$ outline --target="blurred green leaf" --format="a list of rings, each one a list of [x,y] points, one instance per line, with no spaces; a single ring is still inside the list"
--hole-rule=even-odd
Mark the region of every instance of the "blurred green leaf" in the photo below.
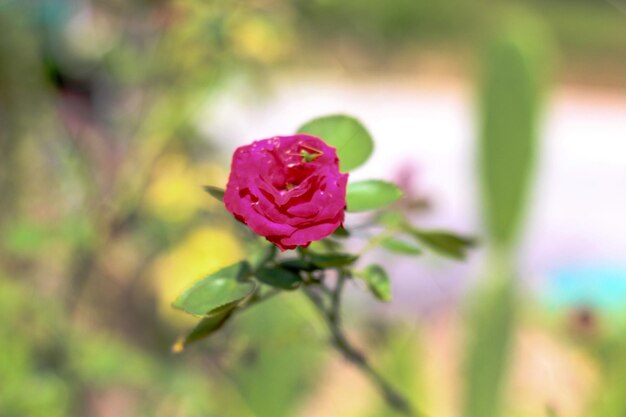
[[[258,304],[254,309],[239,316],[236,324],[241,334],[245,336],[243,349],[232,367],[232,377],[240,392],[235,401],[243,403],[252,415],[259,417],[290,417],[298,415],[303,403],[317,389],[323,367],[322,356],[328,353],[325,344],[313,335],[310,318],[314,316],[306,299],[297,291],[286,297],[277,297],[270,302]],[[239,413],[232,417],[240,417]]]
[[[298,133],[305,133],[318,137],[331,146],[335,147],[340,161],[340,168],[342,172],[348,172],[353,170],[367,161],[373,150],[373,141],[370,134],[360,121],[352,117],[343,115],[330,115],[311,120],[298,129]]]
[[[256,249],[250,254],[249,261],[251,265],[253,270],[257,270],[259,268],[263,266],[268,262],[275,258],[277,251],[277,247],[272,244],[263,243],[261,246]]]
[[[205,315],[217,309],[224,310],[235,306],[244,299],[253,293],[256,287],[255,283],[251,281],[243,281],[242,278],[249,273],[250,266],[245,262],[240,262],[218,271],[199,281],[186,291],[174,302],[173,306],[176,308],[197,316]]]
[[[525,209],[537,152],[539,119],[542,101],[552,63],[550,50],[551,40],[542,22],[523,9],[515,7],[499,19],[500,27],[493,37],[482,60],[483,65],[480,92],[479,168],[482,179],[484,217],[489,239],[493,243],[487,277],[473,302],[467,332],[468,338],[467,345],[463,416],[468,417],[498,417],[502,415],[502,405],[511,354],[510,349],[515,329],[516,290],[512,266],[513,248]]]
[[[501,415],[501,409],[502,396],[506,373],[511,355],[510,349],[513,337],[516,303],[514,287],[515,283],[509,276],[502,275],[495,279],[487,280],[476,297],[472,301],[467,331],[468,342],[465,368],[465,381],[464,416],[471,417],[497,417]]]
[[[338,227],[332,235],[333,237],[342,238],[347,238],[351,235],[350,234],[344,227]]]
[[[381,246],[387,250],[396,253],[408,255],[418,255],[422,253],[421,249],[410,243],[405,241],[393,238],[386,238],[381,242]]]
[[[350,182],[347,188],[347,212],[359,212],[380,209],[385,207],[395,202],[401,198],[403,194],[401,190],[396,185],[392,183],[380,180],[364,180],[366,181]]]
[[[358,258],[358,256],[350,254],[342,253],[333,253],[323,254],[311,253],[309,257],[311,262],[322,269],[329,268],[334,268],[347,266],[353,264]]]
[[[3,246],[9,251],[21,255],[29,255],[40,251],[50,240],[52,233],[44,227],[31,221],[23,220],[9,225],[3,237]]]
[[[377,369],[384,370],[386,378],[393,383],[395,389],[402,393],[410,402],[417,416],[424,416],[429,415],[418,408],[427,403],[426,394],[425,364],[422,359],[428,356],[424,354],[419,331],[414,325],[400,324],[397,320],[392,324],[384,321],[378,324],[382,327],[370,326],[374,330],[379,330],[370,336],[373,340],[375,348],[371,357]],[[406,415],[392,408],[381,398],[374,397],[370,399],[371,403],[363,417],[398,417]]]
[[[287,290],[292,290],[297,288],[301,284],[302,280],[299,274],[291,270],[280,267],[262,267],[256,271],[256,276],[259,281],[270,286]]]
[[[377,218],[378,222],[383,225],[390,229],[404,229],[408,227],[408,223],[405,217],[401,212],[389,210],[390,211],[384,211],[379,214]]]
[[[221,328],[231,316],[234,310],[235,309],[224,309],[201,319],[191,332],[184,337],[178,340],[172,348],[172,351],[176,353],[182,352],[188,345],[206,338],[213,333]]]
[[[224,201],[224,198],[225,190],[221,188],[213,186],[203,186],[204,190],[216,199],[222,202]]]
[[[507,19],[502,22],[504,29],[494,37],[484,56],[480,92],[479,168],[481,172],[484,203],[484,219],[492,241],[499,245],[510,245],[516,237],[525,207],[532,173],[535,166],[538,142],[539,118],[542,107],[542,100],[552,62],[550,49],[551,41],[541,23],[516,8]]]
[[[312,242],[308,249],[314,252],[319,253],[327,253],[340,252],[343,247],[341,243],[333,239],[329,238],[326,238],[321,240]]]
[[[436,230],[429,231],[425,230],[412,229],[410,232],[418,241],[426,246],[433,251],[445,256],[460,260],[466,259],[467,254],[467,250],[475,245],[475,240],[471,238],[453,234],[449,232]]]
[[[391,291],[390,280],[385,270],[379,265],[373,264],[356,274],[365,281],[373,295],[378,299],[385,302],[391,301],[392,296]]]

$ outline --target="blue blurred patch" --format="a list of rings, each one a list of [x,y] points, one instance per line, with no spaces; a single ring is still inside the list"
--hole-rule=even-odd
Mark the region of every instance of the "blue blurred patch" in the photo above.
[[[600,312],[609,313],[622,313],[626,311],[626,266],[606,265],[587,265],[585,266],[570,266],[558,269],[551,273],[546,288],[544,300],[549,308],[555,310],[568,309],[582,306],[592,308]]]

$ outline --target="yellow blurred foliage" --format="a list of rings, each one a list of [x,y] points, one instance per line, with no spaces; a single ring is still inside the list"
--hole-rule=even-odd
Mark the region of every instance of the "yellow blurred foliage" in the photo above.
[[[290,48],[291,44],[290,40],[291,38],[285,31],[278,27],[276,23],[257,15],[247,15],[234,20],[231,33],[233,44],[235,51],[242,55],[261,62],[270,63],[275,61],[286,54]]]
[[[198,320],[182,312],[177,311],[171,307],[172,302],[185,290],[195,282],[208,275],[243,258],[244,252],[230,230],[222,227],[211,227],[207,226],[193,231],[178,245],[168,252],[161,256],[153,263],[151,275],[154,279],[156,292],[159,299],[159,314],[173,325],[187,325]]]
[[[193,165],[182,155],[173,154],[163,157],[157,164],[154,170],[153,178],[146,193],[145,206],[146,210],[153,215],[163,220],[174,223],[186,222],[200,209],[204,207],[209,208],[214,207],[220,203],[202,190],[202,185],[213,185],[224,188],[227,180],[227,173],[217,165],[209,164]]]

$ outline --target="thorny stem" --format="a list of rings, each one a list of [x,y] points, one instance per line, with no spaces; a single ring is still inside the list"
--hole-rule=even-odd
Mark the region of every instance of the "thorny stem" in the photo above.
[[[363,353],[353,346],[347,339],[342,329],[340,309],[341,305],[341,296],[345,283],[349,276],[346,272],[340,270],[336,285],[330,295],[330,306],[327,308],[322,297],[310,287],[304,287],[304,292],[314,305],[324,320],[330,332],[330,342],[342,355],[345,359],[356,367],[375,385],[382,395],[389,406],[399,413],[408,417],[417,417],[418,415],[413,409],[409,402],[403,395],[396,391],[386,379],[377,371],[373,368]]]

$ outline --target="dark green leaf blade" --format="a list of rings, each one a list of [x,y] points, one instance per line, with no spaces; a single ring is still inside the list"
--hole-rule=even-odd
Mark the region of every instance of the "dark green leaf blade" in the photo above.
[[[413,229],[410,233],[421,243],[433,251],[445,256],[447,256],[458,260],[462,260],[466,258],[468,249],[475,246],[475,239],[463,236],[453,234],[449,232],[436,230],[423,230]]]
[[[173,306],[190,314],[198,316],[202,316],[208,314],[213,310],[226,308],[232,305],[236,305],[253,293],[256,287],[255,283],[251,281],[245,281],[241,279],[249,273],[250,266],[245,262],[240,262],[220,270],[195,283],[192,287],[187,290],[174,302]]]
[[[267,285],[281,289],[288,290],[292,290],[297,288],[301,284],[302,280],[299,274],[291,270],[280,267],[263,267],[256,271],[256,276],[259,281]]]
[[[296,273],[300,271],[311,272],[320,269],[318,266],[308,261],[301,259],[296,258],[292,259],[285,260],[279,263],[279,266],[286,269],[296,272]]]
[[[372,294],[378,299],[385,302],[390,301],[392,297],[391,292],[391,287],[389,278],[385,270],[379,264],[372,264],[367,267],[357,275],[365,281]]]
[[[224,198],[225,190],[221,188],[213,186],[204,186],[203,189],[213,197],[218,200],[222,202],[224,201]]]
[[[348,184],[346,197],[347,203],[347,212],[360,212],[381,209],[395,202],[401,198],[403,194],[401,190],[394,184],[386,181],[378,180],[366,180],[364,181],[352,182]]]
[[[346,238],[350,237],[350,234],[348,230],[347,231],[344,227],[340,227],[335,230],[332,235],[333,237],[342,238]]]
[[[335,253],[321,254],[313,253],[309,255],[312,263],[322,269],[329,268],[334,268],[348,266],[354,263],[358,258],[358,256],[350,254],[342,253]]]
[[[340,168],[342,172],[348,172],[353,170],[367,161],[373,150],[373,141],[370,134],[360,121],[352,117],[344,115],[330,115],[314,119],[306,123],[298,129],[298,133],[305,133],[318,137],[323,140],[329,145],[335,147],[340,161]]]
[[[189,334],[181,338],[173,345],[172,350],[175,353],[181,353],[188,345],[206,338],[216,331],[220,329],[231,316],[235,308],[229,308],[221,311],[218,311],[200,320]]]

